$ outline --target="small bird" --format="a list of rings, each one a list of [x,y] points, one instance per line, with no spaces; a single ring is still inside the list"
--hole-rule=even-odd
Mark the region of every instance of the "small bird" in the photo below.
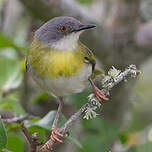
[[[28,54],[26,66],[28,71],[30,72],[33,78],[45,91],[59,99],[59,106],[53,124],[51,137],[52,141],[56,141],[61,143],[63,141],[58,138],[63,136],[59,131],[57,127],[57,123],[64,101],[64,97],[74,93],[78,93],[82,91],[86,86],[90,82],[93,92],[98,99],[108,100],[101,91],[101,90],[97,88],[91,78],[96,72],[100,74],[100,70],[95,69],[95,65],[96,63],[95,58],[92,52],[83,44],[79,41],[79,37],[82,32],[88,29],[96,27],[96,25],[92,24],[83,24],[75,18],[71,17],[62,16],[60,17],[56,17],[50,20],[43,25],[35,32],[33,40]]]

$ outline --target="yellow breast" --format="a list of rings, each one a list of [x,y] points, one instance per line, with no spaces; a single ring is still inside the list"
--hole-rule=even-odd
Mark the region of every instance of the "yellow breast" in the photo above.
[[[42,76],[48,76],[51,78],[62,76],[65,77],[75,75],[81,68],[83,64],[83,60],[84,56],[83,52],[79,46],[77,50],[78,51],[73,50],[69,51],[64,50],[62,51],[56,51],[52,49],[43,47],[44,46],[37,41],[33,41],[29,54],[28,61],[33,70],[39,75]]]

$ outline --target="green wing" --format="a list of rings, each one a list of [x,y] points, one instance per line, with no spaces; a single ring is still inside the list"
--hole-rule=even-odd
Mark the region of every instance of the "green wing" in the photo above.
[[[95,68],[91,76],[92,79],[94,79],[99,75],[100,75],[104,74],[104,70],[97,68]]]
[[[80,42],[79,43],[79,44],[84,53],[84,62],[87,62],[91,64],[92,66],[92,73],[91,78],[93,79],[98,75],[104,74],[104,71],[101,69],[95,68],[96,62],[95,57],[92,51],[83,44]]]
[[[80,42],[79,43],[80,48],[81,46],[81,50],[83,50],[84,56],[84,62],[90,62],[88,63],[92,64],[92,73],[95,69],[95,65],[96,63],[94,55],[91,50],[86,47],[85,45]]]

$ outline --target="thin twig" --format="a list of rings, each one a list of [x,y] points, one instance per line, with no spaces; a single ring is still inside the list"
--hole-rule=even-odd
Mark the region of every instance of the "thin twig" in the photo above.
[[[41,145],[43,144],[39,142],[38,139],[38,133],[35,133],[31,135],[29,134],[27,129],[24,125],[24,123],[22,123],[21,126],[22,131],[26,137],[29,143],[30,147],[30,152],[37,152],[37,147]]]
[[[136,70],[136,67],[132,65],[130,66],[123,72],[122,72],[117,76],[116,77],[114,81],[112,82],[114,83],[109,83],[109,85],[105,88],[102,89],[102,91],[105,95],[108,94],[109,91],[116,85],[125,79],[129,75],[137,76],[140,72],[141,71]],[[81,107],[77,112],[70,117],[67,121],[59,130],[59,132],[63,134],[64,136],[71,125],[72,127],[73,122],[79,118],[81,114],[85,112],[88,106],[89,107],[91,104],[92,106],[92,102],[90,101],[88,102]],[[54,143],[50,138],[40,149],[38,152],[49,152],[52,148],[54,144]]]
[[[26,116],[20,116],[7,119],[2,119],[3,123],[7,124],[16,123],[20,123],[24,121],[24,120],[28,120],[32,118],[34,116],[28,115],[24,115]]]
[[[3,91],[5,92],[2,93],[2,97],[5,97],[9,94],[13,92],[18,90],[20,88],[18,87],[16,88],[11,88]]]
[[[5,149],[3,149],[2,152],[12,152],[12,151]]]

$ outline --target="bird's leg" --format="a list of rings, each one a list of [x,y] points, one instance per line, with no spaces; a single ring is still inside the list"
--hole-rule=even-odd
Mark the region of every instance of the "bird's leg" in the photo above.
[[[102,99],[106,101],[109,99],[102,93],[102,91],[98,88],[97,88],[91,78],[87,79],[89,80],[92,87],[92,90],[98,100],[101,101]]]
[[[58,137],[62,137],[64,136],[60,133],[58,127],[57,129],[57,124],[59,117],[60,114],[63,106],[64,100],[63,102],[63,98],[59,98],[59,105],[54,121],[52,127],[52,131],[51,138],[53,142],[57,142],[55,141],[62,143],[62,139],[61,141]]]

